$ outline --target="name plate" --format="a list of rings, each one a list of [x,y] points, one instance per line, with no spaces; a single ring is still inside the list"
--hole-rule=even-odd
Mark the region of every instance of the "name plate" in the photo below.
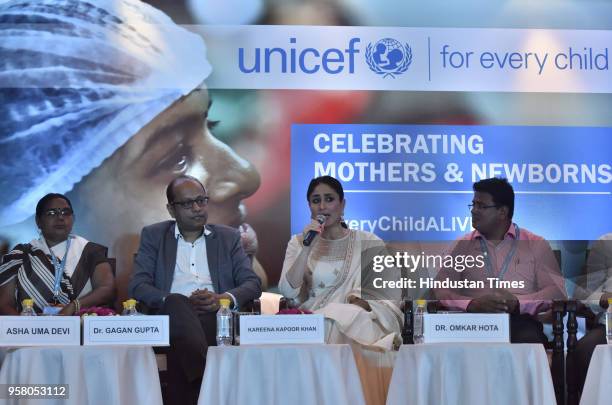
[[[307,343],[324,343],[324,318],[322,314],[290,315],[263,315],[241,316],[239,320],[240,322],[240,345],[257,344],[284,344]]]
[[[149,316],[147,315],[139,316],[88,316],[84,317],[83,333],[84,335],[84,345],[132,345],[165,346],[169,346],[169,315],[163,315]]]
[[[447,314],[424,314],[424,343],[431,343],[454,342],[498,342],[507,343],[510,341],[509,314],[479,314],[457,313],[449,313]]]
[[[80,318],[77,316],[0,316],[0,346],[18,347],[27,346],[67,346],[80,345]]]

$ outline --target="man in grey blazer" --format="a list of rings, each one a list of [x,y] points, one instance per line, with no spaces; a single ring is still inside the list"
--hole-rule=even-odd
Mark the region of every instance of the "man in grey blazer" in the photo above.
[[[208,346],[216,344],[216,312],[219,308],[219,298],[229,298],[234,306],[238,307],[260,296],[261,292],[260,280],[252,270],[250,260],[242,248],[239,231],[226,226],[206,224],[208,199],[205,188],[196,178],[189,176],[179,176],[167,186],[168,211],[175,221],[166,221],[147,226],[142,230],[139,247],[135,260],[134,273],[129,287],[130,295],[147,306],[152,313],[170,315],[170,347],[167,357],[168,379],[168,398],[171,403],[196,403],[203,374]]]

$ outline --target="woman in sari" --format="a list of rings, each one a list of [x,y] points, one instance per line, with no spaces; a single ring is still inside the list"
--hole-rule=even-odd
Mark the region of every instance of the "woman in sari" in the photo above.
[[[326,321],[326,342],[331,343],[355,342],[363,346],[373,346],[389,350],[398,342],[401,328],[401,313],[397,303],[389,299],[387,292],[373,288],[371,283],[364,282],[369,279],[368,265],[362,258],[384,253],[384,242],[372,233],[348,229],[343,220],[345,204],[343,188],[339,181],[328,175],[311,180],[307,193],[307,199],[311,214],[311,220],[301,235],[294,235],[288,245],[279,284],[279,288],[282,294],[297,301],[301,308],[325,315]],[[309,246],[304,246],[304,238],[312,231],[318,233]]]
[[[19,244],[3,258],[0,268],[0,313],[7,315],[18,315],[22,309],[21,305],[22,299],[31,298],[37,313],[68,315],[73,315],[82,308],[112,303],[114,295],[114,278],[111,267],[106,256],[107,248],[71,233],[74,221],[74,216],[70,200],[62,194],[47,194],[37,203],[35,219],[40,232],[40,237],[26,244]]]

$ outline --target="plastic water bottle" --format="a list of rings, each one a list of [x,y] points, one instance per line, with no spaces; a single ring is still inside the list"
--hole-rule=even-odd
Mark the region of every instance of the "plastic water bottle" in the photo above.
[[[230,299],[223,298],[219,300],[220,308],[217,313],[216,317],[217,321],[217,334],[216,336],[217,346],[232,346],[232,313],[229,307],[230,305]]]
[[[140,315],[140,313],[136,310],[136,306],[137,302],[135,299],[129,299],[123,302],[123,307],[122,316],[129,316]]]
[[[424,339],[424,314],[426,311],[426,301],[422,299],[418,299],[420,300],[416,300],[416,308],[414,312],[414,336],[414,343],[419,344],[423,343]]]
[[[123,301],[122,304],[123,309],[121,313],[122,316],[127,315],[127,301]]]
[[[22,312],[19,314],[22,316],[37,316],[37,315],[33,307],[33,300],[31,299],[24,299],[22,302]]]
[[[612,344],[612,298],[608,298],[608,307],[605,315],[606,327],[606,332],[607,342],[608,344]]]

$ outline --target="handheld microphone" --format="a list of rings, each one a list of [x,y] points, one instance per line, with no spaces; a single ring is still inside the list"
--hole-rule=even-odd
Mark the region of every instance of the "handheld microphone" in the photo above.
[[[318,232],[314,230],[310,230],[307,234],[303,241],[303,245],[306,246],[310,246],[313,240],[318,234]],[[316,221],[320,224],[322,225],[326,220],[326,216],[324,215],[320,214],[316,216]]]

